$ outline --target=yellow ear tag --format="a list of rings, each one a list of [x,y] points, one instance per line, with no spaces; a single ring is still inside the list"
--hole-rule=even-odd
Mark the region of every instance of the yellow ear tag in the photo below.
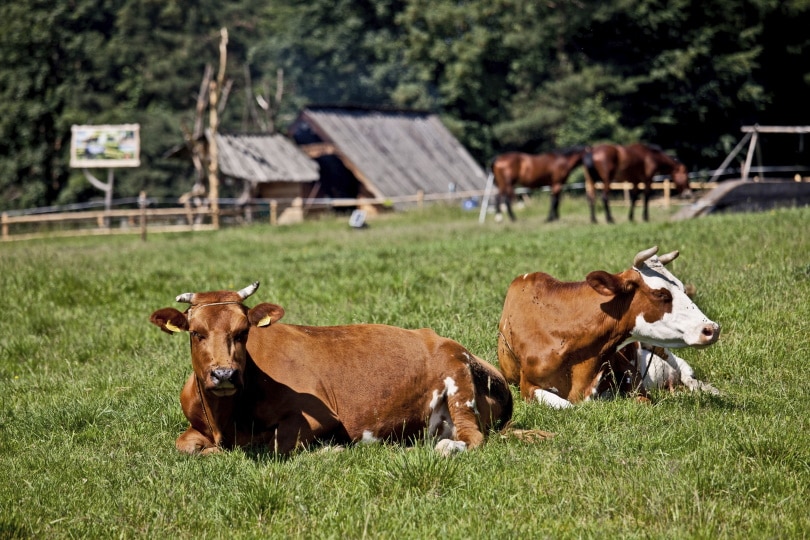
[[[270,315],[266,315],[266,316],[261,319],[261,320],[257,322],[257,326],[259,327],[263,327],[268,326],[272,323],[272,319]]]
[[[183,330],[175,325],[169,321],[168,320],[165,324],[165,328],[170,331],[175,333],[182,332]]]

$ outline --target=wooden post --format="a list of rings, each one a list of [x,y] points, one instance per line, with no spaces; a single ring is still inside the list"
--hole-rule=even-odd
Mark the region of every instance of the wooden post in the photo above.
[[[145,191],[141,191],[139,195],[138,202],[140,209],[140,230],[141,240],[145,242],[147,235],[146,213],[147,199]]]
[[[218,101],[223,90],[227,56],[228,30],[223,27],[220,31],[221,38],[220,43],[220,62],[218,75],[216,81],[212,80],[209,85],[209,128],[211,135],[209,142],[209,195],[212,223],[215,229],[219,229],[219,208],[218,199],[219,195],[218,174],[218,152],[216,140],[218,129]]]
[[[664,181],[663,192],[664,190],[664,205],[666,209],[670,209],[671,202],[670,198],[671,186],[670,179],[666,178]]]
[[[277,225],[278,221],[278,204],[277,200],[273,199],[270,203],[270,225]]]
[[[424,191],[420,189],[417,193],[417,203],[419,209],[423,208],[424,200]]]
[[[8,240],[9,234],[8,216],[7,212],[3,212],[0,217],[0,221],[2,224],[2,240]]]
[[[216,137],[218,127],[217,98],[218,95],[216,82],[212,81],[210,84],[209,95],[209,125],[210,129],[209,152],[209,171],[208,175],[209,183],[209,192],[208,196],[209,200],[212,223],[215,229],[219,229],[218,180],[218,151]]]

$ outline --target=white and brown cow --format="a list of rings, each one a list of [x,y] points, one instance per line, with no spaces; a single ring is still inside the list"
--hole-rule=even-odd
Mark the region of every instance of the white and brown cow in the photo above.
[[[632,267],[618,274],[596,271],[589,273],[584,282],[562,282],[545,273],[533,273],[514,278],[508,289],[499,326],[498,355],[500,369],[510,383],[519,384],[522,397],[561,409],[599,394],[602,376],[610,369],[610,363],[617,351],[635,341],[659,347],[676,348],[689,346],[704,347],[717,342],[720,326],[709,320],[686,294],[683,284],[664,267],[678,256],[678,251],[657,257],[657,246],[637,253]]]
[[[249,308],[242,302],[258,288],[258,281],[242,290],[180,294],[175,300],[191,304],[185,313],[170,307],[154,311],[149,320],[168,333],[189,332],[193,371],[181,392],[181,406],[191,425],[176,441],[177,449],[186,453],[209,453],[238,446],[259,445],[284,454],[318,440],[338,443],[383,440],[406,441],[426,434],[436,440],[436,449],[444,454],[480,446],[489,428],[507,425],[512,413],[512,396],[507,383],[497,369],[469,353],[463,346],[428,329],[408,330],[391,326],[367,324],[323,327],[278,324],[284,313],[283,307],[265,302]]]

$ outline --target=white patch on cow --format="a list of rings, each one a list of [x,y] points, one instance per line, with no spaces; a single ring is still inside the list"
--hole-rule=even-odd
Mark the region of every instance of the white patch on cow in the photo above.
[[[439,392],[438,390],[434,390],[432,394],[432,397],[428,407],[432,410],[433,410],[438,406],[439,400],[444,398],[444,394]]]
[[[431,403],[431,410],[428,422],[428,432],[431,437],[435,439],[440,439],[453,438],[455,435],[455,428],[448,406],[448,402],[446,393],[441,394],[437,400],[435,390],[434,392],[434,398]]]
[[[465,403],[465,404],[468,408],[473,409],[477,408],[476,407],[476,403],[475,400],[470,400]]]
[[[446,392],[448,396],[452,396],[458,391],[458,387],[452,377],[448,377],[444,380]]]
[[[547,390],[537,389],[535,392],[535,396],[539,403],[555,409],[559,409],[568,408],[574,406],[571,402]]]
[[[639,352],[638,361],[638,371],[644,375],[644,384],[646,389],[671,389],[679,385],[683,385],[692,391],[701,391],[717,395],[721,392],[713,386],[694,378],[694,371],[687,362],[670,351],[666,349],[666,357],[662,357],[642,347]]]
[[[646,261],[642,269],[635,269],[651,289],[667,289],[673,297],[671,313],[667,313],[659,320],[651,322],[645,321],[643,312],[637,316],[631,337],[623,344],[619,348],[633,341],[640,341],[663,347],[705,346],[715,342],[719,334],[719,325],[708,319],[691,299],[685,294],[683,284],[663,266],[657,257],[653,256]]]
[[[362,438],[360,442],[364,444],[371,444],[376,443],[381,440],[375,436],[370,430],[364,430],[362,434]]]
[[[442,439],[436,444],[435,449],[437,452],[443,456],[448,456],[454,453],[462,452],[466,450],[466,443],[462,441],[458,441],[450,439]]]

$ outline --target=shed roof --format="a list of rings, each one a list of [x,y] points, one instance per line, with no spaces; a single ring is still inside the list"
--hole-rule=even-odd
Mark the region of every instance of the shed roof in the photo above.
[[[323,142],[332,144],[338,155],[372,193],[379,197],[413,196],[419,189],[426,193],[447,193],[453,184],[456,191],[481,190],[485,184],[486,176],[483,170],[467,151],[442,123],[436,114],[417,111],[383,110],[354,107],[322,106],[310,106],[302,110],[292,129],[303,124],[307,124]]]
[[[311,182],[319,180],[319,165],[282,134],[223,134],[217,133],[216,137],[220,172],[224,175],[253,183],[284,181],[289,182]]]

